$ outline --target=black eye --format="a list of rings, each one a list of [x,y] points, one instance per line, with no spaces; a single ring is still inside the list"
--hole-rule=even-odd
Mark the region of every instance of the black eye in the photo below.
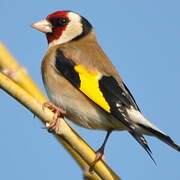
[[[50,19],[50,21],[54,27],[61,26],[63,26],[67,25],[68,21],[66,18],[52,18],[54,19]]]
[[[59,23],[63,25],[67,23],[67,19],[64,18],[60,18],[59,21]]]

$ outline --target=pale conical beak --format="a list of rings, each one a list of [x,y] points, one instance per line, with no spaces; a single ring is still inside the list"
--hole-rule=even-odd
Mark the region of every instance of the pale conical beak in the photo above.
[[[30,26],[44,33],[51,33],[52,31],[52,27],[51,23],[46,20],[43,20],[39,21],[35,23],[34,23]]]

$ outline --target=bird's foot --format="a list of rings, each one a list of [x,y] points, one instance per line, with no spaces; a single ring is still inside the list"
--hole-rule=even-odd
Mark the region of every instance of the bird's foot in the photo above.
[[[60,117],[63,117],[66,112],[65,110],[56,106],[50,102],[45,102],[44,104],[43,102],[42,108],[44,111],[44,108],[48,108],[50,110],[54,113],[53,120],[52,118],[51,122],[46,123],[46,128],[47,128],[49,132],[55,132],[57,134],[59,131],[60,121]]]
[[[94,168],[94,167],[99,160],[105,160],[104,154],[105,146],[110,135],[112,131],[113,130],[108,130],[105,138],[103,143],[100,148],[96,151],[96,155],[95,159],[90,165],[89,172],[92,172]]]
[[[99,160],[104,160],[105,158],[104,157],[104,153],[101,148],[97,151],[96,152],[96,156],[94,161],[90,163],[89,171],[90,173],[93,172],[94,167]]]

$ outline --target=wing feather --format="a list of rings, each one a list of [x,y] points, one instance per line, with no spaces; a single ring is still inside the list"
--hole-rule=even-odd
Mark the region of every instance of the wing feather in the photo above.
[[[107,112],[111,114],[118,119],[121,123],[127,127],[130,133],[146,151],[153,161],[155,162],[152,156],[151,151],[145,139],[141,134],[137,132],[135,127],[132,121],[131,122],[126,111],[126,108],[131,108],[132,106],[136,109],[139,109],[133,97],[127,88],[123,83],[121,87],[118,82],[113,76],[105,76],[99,72],[95,68],[94,71],[90,71],[83,66],[75,64],[73,61],[67,58],[63,55],[62,51],[58,50],[57,49],[55,63],[55,67],[58,72],[62,74],[77,88],[94,102]]]

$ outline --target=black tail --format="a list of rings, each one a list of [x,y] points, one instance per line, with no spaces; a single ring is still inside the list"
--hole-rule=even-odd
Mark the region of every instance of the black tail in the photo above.
[[[178,151],[180,151],[180,146],[178,145],[168,136],[150,127],[144,126],[146,125],[139,124],[138,125],[147,131],[151,133],[159,139],[161,140],[170,146]]]
[[[129,131],[129,132],[137,141],[145,150],[148,154],[155,164],[156,166],[156,163],[152,155],[152,152],[148,145],[147,141],[145,141],[147,140],[143,137],[144,136],[136,132]]]

